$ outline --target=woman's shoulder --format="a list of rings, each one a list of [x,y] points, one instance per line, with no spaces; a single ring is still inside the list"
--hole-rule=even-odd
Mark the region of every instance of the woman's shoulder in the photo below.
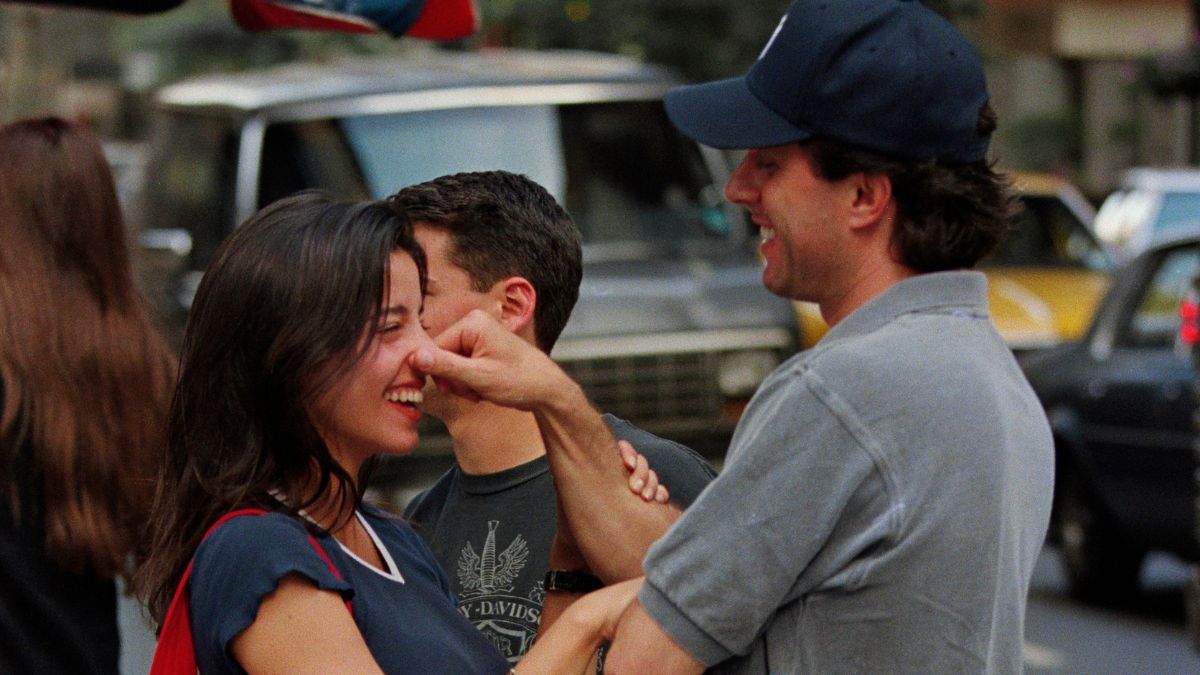
[[[303,525],[297,520],[285,514],[276,512],[267,512],[259,514],[247,514],[232,518],[213,529],[201,543],[197,550],[197,558],[212,552],[250,548],[261,553],[275,545],[293,540],[304,542],[308,534]]]
[[[205,666],[221,671],[213,665],[218,662],[233,668],[228,658],[228,645],[233,638],[253,622],[263,599],[277,588],[279,581],[290,574],[297,574],[313,583],[318,589],[334,591],[346,598],[354,596],[350,586],[331,570],[315,538],[310,541],[308,532],[301,522],[282,513],[238,516],[220,525],[201,543],[195,554],[189,587],[191,612],[197,652]]]
[[[193,569],[193,586],[208,579],[256,579],[272,586],[282,575],[296,571],[317,582],[319,587],[340,589],[344,585],[330,574],[322,543],[329,538],[312,536],[300,521],[285,514],[271,512],[266,514],[240,516],[223,523],[209,534],[196,550]]]

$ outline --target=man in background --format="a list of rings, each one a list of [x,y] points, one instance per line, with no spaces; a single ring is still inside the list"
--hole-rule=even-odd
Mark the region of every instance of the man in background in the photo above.
[[[546,593],[577,594],[601,584],[579,558],[557,560],[552,590],[544,581],[551,564],[551,544],[557,530],[556,493],[538,424],[531,413],[427,390],[422,409],[445,423],[454,444],[455,466],[410,503],[404,514],[429,543],[450,578],[462,612],[514,662],[525,653],[537,631]],[[526,177],[500,170],[447,176],[400,190],[388,200],[414,221],[416,238],[426,252],[429,276],[422,321],[434,336],[474,309],[482,310],[537,349],[549,353],[565,325],[578,298],[583,266],[580,233],[571,218],[545,189]],[[692,450],[652,435],[608,414],[603,420],[615,437],[629,441],[649,462],[680,507],[691,503],[716,473]],[[633,527],[612,544],[611,563],[627,569],[620,578],[638,577],[640,562],[651,542],[667,528],[667,521],[643,531]],[[620,518],[623,501],[616,501],[607,517]],[[594,571],[613,580],[605,565]]]

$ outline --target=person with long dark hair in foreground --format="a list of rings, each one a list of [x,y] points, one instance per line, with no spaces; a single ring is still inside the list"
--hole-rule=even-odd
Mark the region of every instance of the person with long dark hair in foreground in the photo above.
[[[128,245],[113,179],[98,142],[86,128],[57,118],[18,121],[0,128],[0,348],[0,673],[117,673],[120,649],[115,577],[128,573],[136,536],[144,523],[155,475],[165,448],[165,422],[175,365],[169,349],[152,324],[133,282]]]
[[[182,346],[180,378],[170,414],[169,453],[155,502],[150,555],[138,578],[153,617],[161,623],[186,565],[194,559],[189,589],[195,652],[201,672],[422,672],[505,673],[511,669],[491,643],[457,612],[446,578],[427,546],[402,520],[363,503],[362,494],[374,456],[406,454],[415,448],[424,374],[410,366],[412,352],[433,346],[420,321],[425,284],[425,258],[403,213],[382,202],[339,203],[317,193],[303,193],[269,205],[237,229],[220,248],[197,291]],[[574,604],[520,665],[521,673],[586,671],[601,640],[611,636],[618,615],[633,597],[629,584],[598,591]],[[230,520],[204,539],[205,532],[223,515],[249,506],[269,513]]]

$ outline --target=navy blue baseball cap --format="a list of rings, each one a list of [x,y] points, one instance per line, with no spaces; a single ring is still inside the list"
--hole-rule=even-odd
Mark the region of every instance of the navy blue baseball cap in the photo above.
[[[985,158],[991,132],[979,132],[979,115],[989,98],[980,56],[963,35],[947,21],[915,0],[797,0],[785,15],[756,62],[745,76],[674,89],[664,99],[670,118],[682,133],[701,143],[715,148],[761,148],[820,137],[898,158],[963,163]]]

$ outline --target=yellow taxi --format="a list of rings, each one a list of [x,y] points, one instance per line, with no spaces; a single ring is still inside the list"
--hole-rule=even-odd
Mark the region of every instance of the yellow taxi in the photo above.
[[[1068,180],[1048,174],[1010,172],[1024,206],[1012,235],[978,266],[988,276],[990,313],[1000,333],[1015,351],[1027,351],[1081,338],[1109,282],[1114,265],[1109,252],[1092,231],[1095,209]],[[802,349],[814,345],[827,329],[815,304],[797,301],[795,305]]]

